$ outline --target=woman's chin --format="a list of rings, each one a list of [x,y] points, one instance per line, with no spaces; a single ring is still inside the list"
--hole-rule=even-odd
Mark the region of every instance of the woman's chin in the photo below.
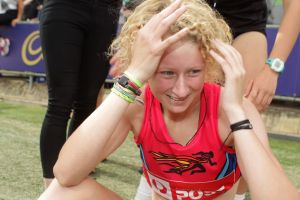
[[[165,110],[166,109],[169,112],[175,114],[179,114],[184,112],[188,109],[188,105],[186,101],[182,102],[183,101],[175,101],[171,100],[171,101],[166,102],[165,106],[163,106]]]

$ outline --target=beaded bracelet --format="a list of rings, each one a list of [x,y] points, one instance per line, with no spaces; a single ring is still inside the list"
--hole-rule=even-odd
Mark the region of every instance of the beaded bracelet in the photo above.
[[[130,103],[133,103],[135,100],[136,96],[129,90],[125,88],[124,88],[117,83],[116,82],[111,90],[111,91],[123,99]]]
[[[133,103],[135,101],[131,99],[117,90],[114,88],[112,88],[111,91],[112,92],[126,101],[130,103]]]
[[[131,98],[134,99],[136,98],[136,95],[130,90],[121,86],[120,84],[116,83],[114,84],[114,88],[118,90],[118,91]]]
[[[128,89],[123,87],[117,83],[115,83],[114,86],[114,88],[123,94],[131,99],[135,100],[136,96],[132,91]]]

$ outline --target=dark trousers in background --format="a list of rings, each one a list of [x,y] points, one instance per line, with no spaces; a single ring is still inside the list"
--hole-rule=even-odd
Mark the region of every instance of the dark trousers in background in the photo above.
[[[117,0],[47,0],[44,4],[40,20],[40,27],[41,41],[46,69],[49,99],[48,102],[48,107],[42,127],[40,141],[40,146],[43,175],[46,178],[53,178],[53,167],[57,159],[60,150],[66,140],[66,131],[70,114],[73,110],[72,118],[67,132],[71,133],[94,111],[96,103],[97,95],[107,76],[109,68],[108,60],[105,54],[116,32],[119,14],[119,4]]]
[[[18,11],[16,10],[9,10],[7,11],[5,12],[7,13],[0,14],[0,25],[11,25],[12,20],[16,18],[17,16]]]

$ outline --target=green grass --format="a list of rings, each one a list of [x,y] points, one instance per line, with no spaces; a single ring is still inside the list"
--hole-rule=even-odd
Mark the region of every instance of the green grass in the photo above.
[[[31,200],[36,199],[43,190],[41,174],[41,169],[39,155],[39,137],[40,129],[43,118],[45,107],[34,105],[5,102],[0,102],[0,200]],[[139,158],[139,154],[133,141],[132,134],[126,141],[119,150],[109,157],[107,161],[97,168],[94,177],[102,183],[116,192],[125,199],[133,199],[139,179],[139,175],[138,170],[141,165]],[[280,161],[285,169],[287,174],[299,190],[300,188],[300,143],[289,141],[271,139],[271,145],[277,157]]]
[[[283,167],[286,173],[290,179],[298,189],[300,192],[300,143],[298,142],[281,140],[275,139],[271,139],[270,142],[273,151],[279,161]]]

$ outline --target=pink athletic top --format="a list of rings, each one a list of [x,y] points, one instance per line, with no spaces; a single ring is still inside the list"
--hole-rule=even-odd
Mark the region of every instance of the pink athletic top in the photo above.
[[[220,86],[205,83],[201,96],[201,107],[199,117],[198,129],[191,140],[184,146],[174,142],[167,130],[164,120],[160,103],[153,95],[148,85],[145,90],[145,111],[144,118],[141,130],[136,142],[140,149],[141,156],[143,163],[144,174],[149,184],[155,192],[167,199],[178,200],[186,200],[199,199],[204,200],[213,199],[229,190],[240,177],[240,171],[237,162],[235,151],[227,146],[223,146],[218,131],[218,109],[220,93]]]

